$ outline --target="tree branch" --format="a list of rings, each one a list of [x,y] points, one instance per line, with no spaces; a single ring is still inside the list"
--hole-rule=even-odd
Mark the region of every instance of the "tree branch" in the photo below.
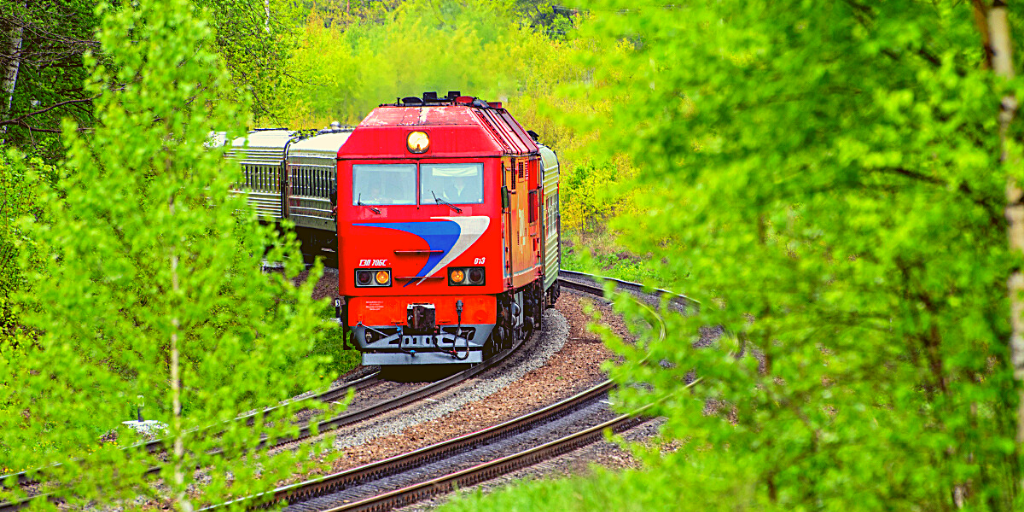
[[[90,102],[99,97],[99,94],[93,97],[62,101],[41,110],[31,112],[9,120],[0,121],[0,126],[7,125],[17,125],[28,126],[22,122],[26,118],[42,114],[59,107],[70,104]]]

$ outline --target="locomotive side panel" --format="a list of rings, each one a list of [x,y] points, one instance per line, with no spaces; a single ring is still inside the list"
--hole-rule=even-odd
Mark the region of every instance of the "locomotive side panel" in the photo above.
[[[510,184],[509,188],[511,199],[506,221],[510,230],[510,251],[512,280],[510,289],[519,289],[538,279],[540,275],[539,255],[540,231],[539,218],[537,214],[539,192],[536,183],[536,161],[528,158],[512,158],[506,177],[506,183]],[[534,178],[530,179],[532,170]]]

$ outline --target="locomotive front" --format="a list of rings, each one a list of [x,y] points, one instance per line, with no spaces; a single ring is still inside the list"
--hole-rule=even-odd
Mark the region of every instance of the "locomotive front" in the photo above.
[[[354,131],[338,154],[339,291],[343,302],[342,320],[362,354],[363,365],[398,365],[480,363],[489,352],[508,344],[513,320],[508,312],[521,314],[521,307],[511,306],[503,298],[512,294],[517,281],[510,255],[511,198],[504,171],[511,159],[539,159],[538,147],[500,106],[451,93],[448,98],[411,98],[375,109]],[[521,273],[531,282],[540,279],[540,268],[536,261]],[[515,222],[525,219],[519,213]]]

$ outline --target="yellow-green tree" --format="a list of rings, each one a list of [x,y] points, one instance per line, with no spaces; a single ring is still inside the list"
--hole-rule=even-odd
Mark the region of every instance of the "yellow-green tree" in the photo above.
[[[1015,442],[1019,383],[1014,380],[1008,343],[1011,329],[1006,280],[1024,260],[1007,249],[1004,188],[1009,178],[1020,183],[1021,123],[1008,129],[1010,158],[1001,162],[997,120],[1003,97],[1024,95],[1024,81],[999,79],[986,67],[988,6],[982,2],[789,2],[734,1],[670,5],[612,1],[593,2],[591,19],[580,31],[600,44],[590,58],[599,87],[581,92],[619,100],[607,118],[596,121],[606,147],[625,148],[639,169],[637,202],[643,212],[618,222],[624,244],[658,262],[656,283],[691,295],[703,304],[693,317],[666,314],[667,339],[642,338],[636,345],[612,344],[626,360],[611,373],[623,385],[617,395],[627,409],[653,403],[653,414],[668,418],[662,433],[680,442],[676,451],[649,454],[650,472],[538,487],[452,508],[551,509],[565,503],[577,508],[842,510],[859,509],[946,510],[1020,510],[1022,447]],[[718,325],[727,330],[714,344],[695,343],[699,327]],[[585,489],[598,495],[575,505],[564,498]],[[1014,33],[1021,34],[1019,5],[1010,13]],[[617,306],[630,317],[642,315],[625,300]],[[686,390],[690,372],[703,380]],[[1020,36],[1013,49],[1020,70]]]
[[[320,358],[307,357],[323,333],[309,289],[296,289],[280,275],[263,275],[259,266],[266,246],[274,246],[267,258],[292,262],[288,274],[295,275],[301,262],[295,243],[276,240],[273,230],[260,226],[244,199],[228,192],[238,170],[224,161],[221,149],[206,147],[211,129],[244,125],[243,106],[224,99],[234,97],[232,82],[221,59],[212,51],[214,32],[191,2],[142,0],[116,10],[101,6],[103,20],[98,39],[111,67],[89,60],[93,75],[85,88],[96,97],[97,128],[83,135],[70,120],[64,126],[67,156],[57,188],[41,198],[53,208],[48,225],[25,218],[23,226],[50,251],[43,271],[27,272],[32,294],[20,298],[26,309],[23,320],[36,331],[18,351],[0,352],[0,461],[7,470],[25,469],[73,509],[99,505],[139,508],[155,500],[181,510],[267,489],[299,467],[311,464],[310,447],[272,458],[251,452],[265,436],[276,437],[297,429],[289,420],[294,405],[258,419],[253,427],[223,423],[241,412],[275,404],[298,391],[321,386]],[[166,423],[166,458],[137,446],[120,421],[131,419],[141,400],[146,418]],[[26,491],[17,487],[0,492],[1,499],[21,499]],[[143,475],[151,466],[162,466],[158,481]],[[38,508],[54,508],[50,501],[33,501]],[[204,480],[198,483],[194,469],[203,468]],[[117,442],[103,442],[117,432]]]

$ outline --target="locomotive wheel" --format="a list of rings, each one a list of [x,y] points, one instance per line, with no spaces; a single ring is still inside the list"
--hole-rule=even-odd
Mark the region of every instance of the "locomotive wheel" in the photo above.
[[[482,357],[485,361],[493,356],[497,351],[496,347],[497,343],[496,334],[496,330],[491,332],[492,333],[485,342],[482,351]]]
[[[507,349],[513,346],[515,341],[513,335],[511,311],[511,301],[506,297],[499,298],[499,313],[496,326],[492,336],[495,336],[496,346],[500,349]]]
[[[537,331],[541,330],[544,307],[543,308],[544,292],[542,283],[538,283],[534,286],[532,295],[533,299],[533,304],[532,311],[534,330]]]

